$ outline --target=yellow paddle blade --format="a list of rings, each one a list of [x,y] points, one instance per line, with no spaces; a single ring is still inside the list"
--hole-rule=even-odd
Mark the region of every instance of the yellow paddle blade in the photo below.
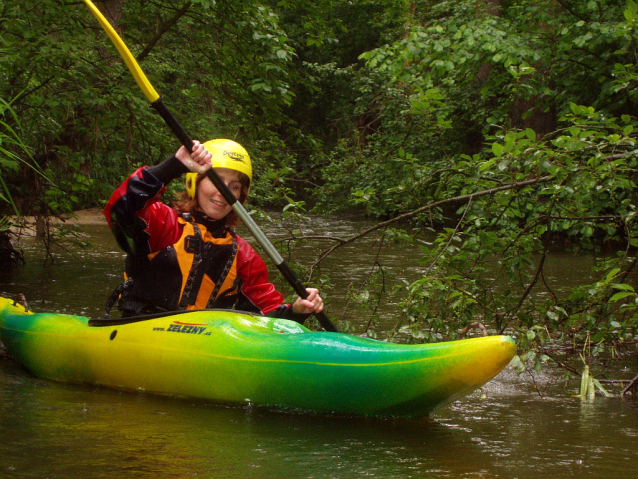
[[[99,22],[109,37],[132,74],[136,82],[150,103],[152,103],[159,99],[159,95],[152,86],[127,47],[118,34],[91,0],[84,0],[84,2]]]

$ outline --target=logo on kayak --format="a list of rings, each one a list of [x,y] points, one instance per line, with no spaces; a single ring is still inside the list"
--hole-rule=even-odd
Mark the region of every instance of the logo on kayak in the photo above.
[[[210,335],[210,332],[206,332],[207,328],[204,324],[188,323],[183,323],[178,321],[174,321],[167,329],[166,331],[171,332],[185,333],[189,334]]]

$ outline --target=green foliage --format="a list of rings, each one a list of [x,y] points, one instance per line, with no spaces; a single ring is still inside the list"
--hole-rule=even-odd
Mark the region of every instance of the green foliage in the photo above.
[[[616,350],[634,339],[638,321],[635,285],[627,283],[636,262],[635,194],[638,157],[635,152],[635,133],[638,123],[631,117],[616,118],[603,115],[592,108],[572,105],[571,112],[561,119],[565,128],[539,141],[531,131],[508,131],[495,136],[482,161],[475,163],[478,176],[459,186],[459,192],[465,194],[464,205],[456,211],[458,221],[455,228],[446,228],[438,234],[432,248],[423,249],[422,260],[429,273],[421,279],[404,287],[404,331],[419,339],[454,338],[464,326],[478,319],[498,331],[518,332],[518,344],[526,352],[521,360],[534,364],[537,369],[549,358],[535,352],[557,342],[595,343],[594,355]],[[595,250],[605,244],[614,249],[625,246],[598,266],[601,280],[560,293],[552,290],[545,280],[545,266],[554,238],[569,242],[573,248]],[[542,180],[537,183],[475,198],[470,194],[488,190],[493,185],[515,185],[531,178]],[[460,167],[465,171],[473,158],[467,157]]]
[[[591,2],[576,5],[551,2],[512,1],[503,4],[496,15],[478,11],[475,2],[436,2],[432,8],[414,12],[404,38],[361,55],[368,67],[350,77],[357,94],[353,111],[362,125],[317,159],[326,163],[323,186],[315,195],[323,210],[357,208],[374,217],[387,218],[433,205],[417,216],[420,223],[435,225],[439,232],[432,246],[423,246],[420,261],[426,271],[422,278],[398,289],[403,298],[403,331],[419,342],[458,337],[458,331],[478,318],[494,330],[516,332],[525,356],[537,369],[552,359],[541,350],[557,341],[594,342],[601,350],[633,341],[637,324],[634,287],[629,280],[636,258],[635,222],[637,157],[636,152],[636,4],[632,0]],[[594,272],[602,279],[572,291],[553,291],[545,279],[545,264],[557,243],[568,243],[573,251],[619,250]]]
[[[342,140],[337,151],[323,158],[331,163],[324,177],[327,189],[317,194],[327,204],[336,191],[349,192],[351,201],[343,202],[341,198],[331,205],[335,208],[360,204],[356,195],[373,185],[376,192],[391,191],[395,194],[376,194],[365,207],[368,213],[385,216],[415,209],[414,197],[436,199],[441,190],[448,193],[449,184],[441,184],[440,171],[455,168],[461,155],[473,156],[482,150],[484,136],[511,129],[533,131],[540,137],[556,130],[561,117],[570,112],[570,104],[587,105],[614,117],[632,113],[634,106],[628,100],[635,86],[632,74],[635,55],[635,37],[632,23],[623,20],[624,1],[608,1],[569,6],[546,0],[540,2],[523,0],[504,3],[496,15],[480,11],[474,1],[452,2],[428,2],[431,7],[416,11],[403,38],[361,55],[368,67],[354,82],[357,92],[355,111],[365,126],[352,135],[349,142]],[[406,175],[402,168],[389,166],[397,158],[412,158],[416,166]],[[402,181],[409,181],[411,194],[399,197],[401,189],[393,189]],[[348,171],[347,180],[337,173]]]
[[[80,189],[65,206],[72,208],[91,206],[105,200],[122,177],[131,172],[133,163],[154,164],[176,149],[176,143],[163,123],[148,106],[108,39],[83,4],[42,0],[5,3],[0,31],[0,65],[3,77],[0,88],[0,97],[13,98],[12,105],[24,128],[23,141],[31,149],[39,169],[50,171],[54,182],[65,187],[76,183],[81,175],[94,182],[90,190]],[[278,163],[282,142],[273,131],[286,122],[282,109],[290,105],[293,98],[286,69],[292,58],[293,52],[273,10],[255,2],[195,2],[176,9],[173,2],[130,2],[122,2],[116,25],[127,45],[176,116],[196,139],[227,135],[245,143],[256,159],[256,172],[266,171],[269,162]],[[44,212],[47,198],[56,196],[30,176],[22,167],[9,178],[14,198],[21,198],[23,213]]]
[[[351,96],[349,67],[361,52],[380,45],[386,32],[401,28],[403,1],[353,2],[342,0],[288,2],[222,1],[200,0],[178,4],[169,1],[151,2],[131,1],[112,4],[107,15],[170,109],[194,138],[230,137],[243,143],[253,156],[256,176],[252,198],[278,202],[282,199],[268,193],[270,171],[287,171],[286,181],[293,180],[296,194],[319,178],[317,169],[307,160],[333,137],[324,126],[352,112],[343,106]],[[9,98],[24,127],[23,141],[32,150],[38,169],[50,171],[54,184],[73,185],[79,173],[93,182],[89,191],[82,191],[64,206],[72,209],[100,205],[135,164],[155,164],[176,150],[176,141],[147,104],[104,33],[82,3],[51,0],[23,1],[11,0],[3,4],[0,28],[0,72],[0,98]],[[46,200],[56,196],[22,167],[8,177],[11,192],[25,214],[46,213]],[[56,200],[54,210],[62,204]]]
[[[23,160],[22,155],[30,159],[30,154],[28,148],[23,142],[18,132],[20,124],[17,116],[8,103],[0,98],[0,202],[6,203],[10,205],[17,218],[21,216],[17,206],[14,201],[5,179],[10,172],[14,172],[19,169],[22,163],[28,167],[32,167],[31,161]],[[0,216],[3,225],[2,230],[8,229],[8,220],[2,216]],[[5,117],[9,117],[9,121],[5,121]],[[11,125],[16,125],[17,130]]]
[[[580,397],[582,401],[593,401],[597,389],[603,393],[607,397],[611,396],[601,384],[601,383],[590,374],[590,370],[588,365],[584,365],[583,372],[581,378]]]

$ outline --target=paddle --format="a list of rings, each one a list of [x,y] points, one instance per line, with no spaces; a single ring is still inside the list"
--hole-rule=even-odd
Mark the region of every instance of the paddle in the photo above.
[[[84,2],[99,22],[109,37],[152,107],[156,110],[183,145],[191,152],[193,144],[191,138],[164,104],[161,97],[155,90],[121,38],[91,0],[84,0]],[[241,204],[221,179],[215,169],[211,168],[205,173],[246,226],[250,232],[263,248],[285,278],[299,296],[305,300],[308,296],[308,292],[292,270],[285,262],[283,258],[257,225]],[[315,314],[322,327],[328,332],[339,332],[324,312]]]

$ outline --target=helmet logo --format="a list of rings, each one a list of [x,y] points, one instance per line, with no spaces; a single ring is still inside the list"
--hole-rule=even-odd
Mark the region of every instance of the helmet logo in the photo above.
[[[223,153],[224,156],[228,156],[231,160],[238,161],[243,163],[246,164],[244,157],[246,156],[240,153],[226,150],[224,150]]]

